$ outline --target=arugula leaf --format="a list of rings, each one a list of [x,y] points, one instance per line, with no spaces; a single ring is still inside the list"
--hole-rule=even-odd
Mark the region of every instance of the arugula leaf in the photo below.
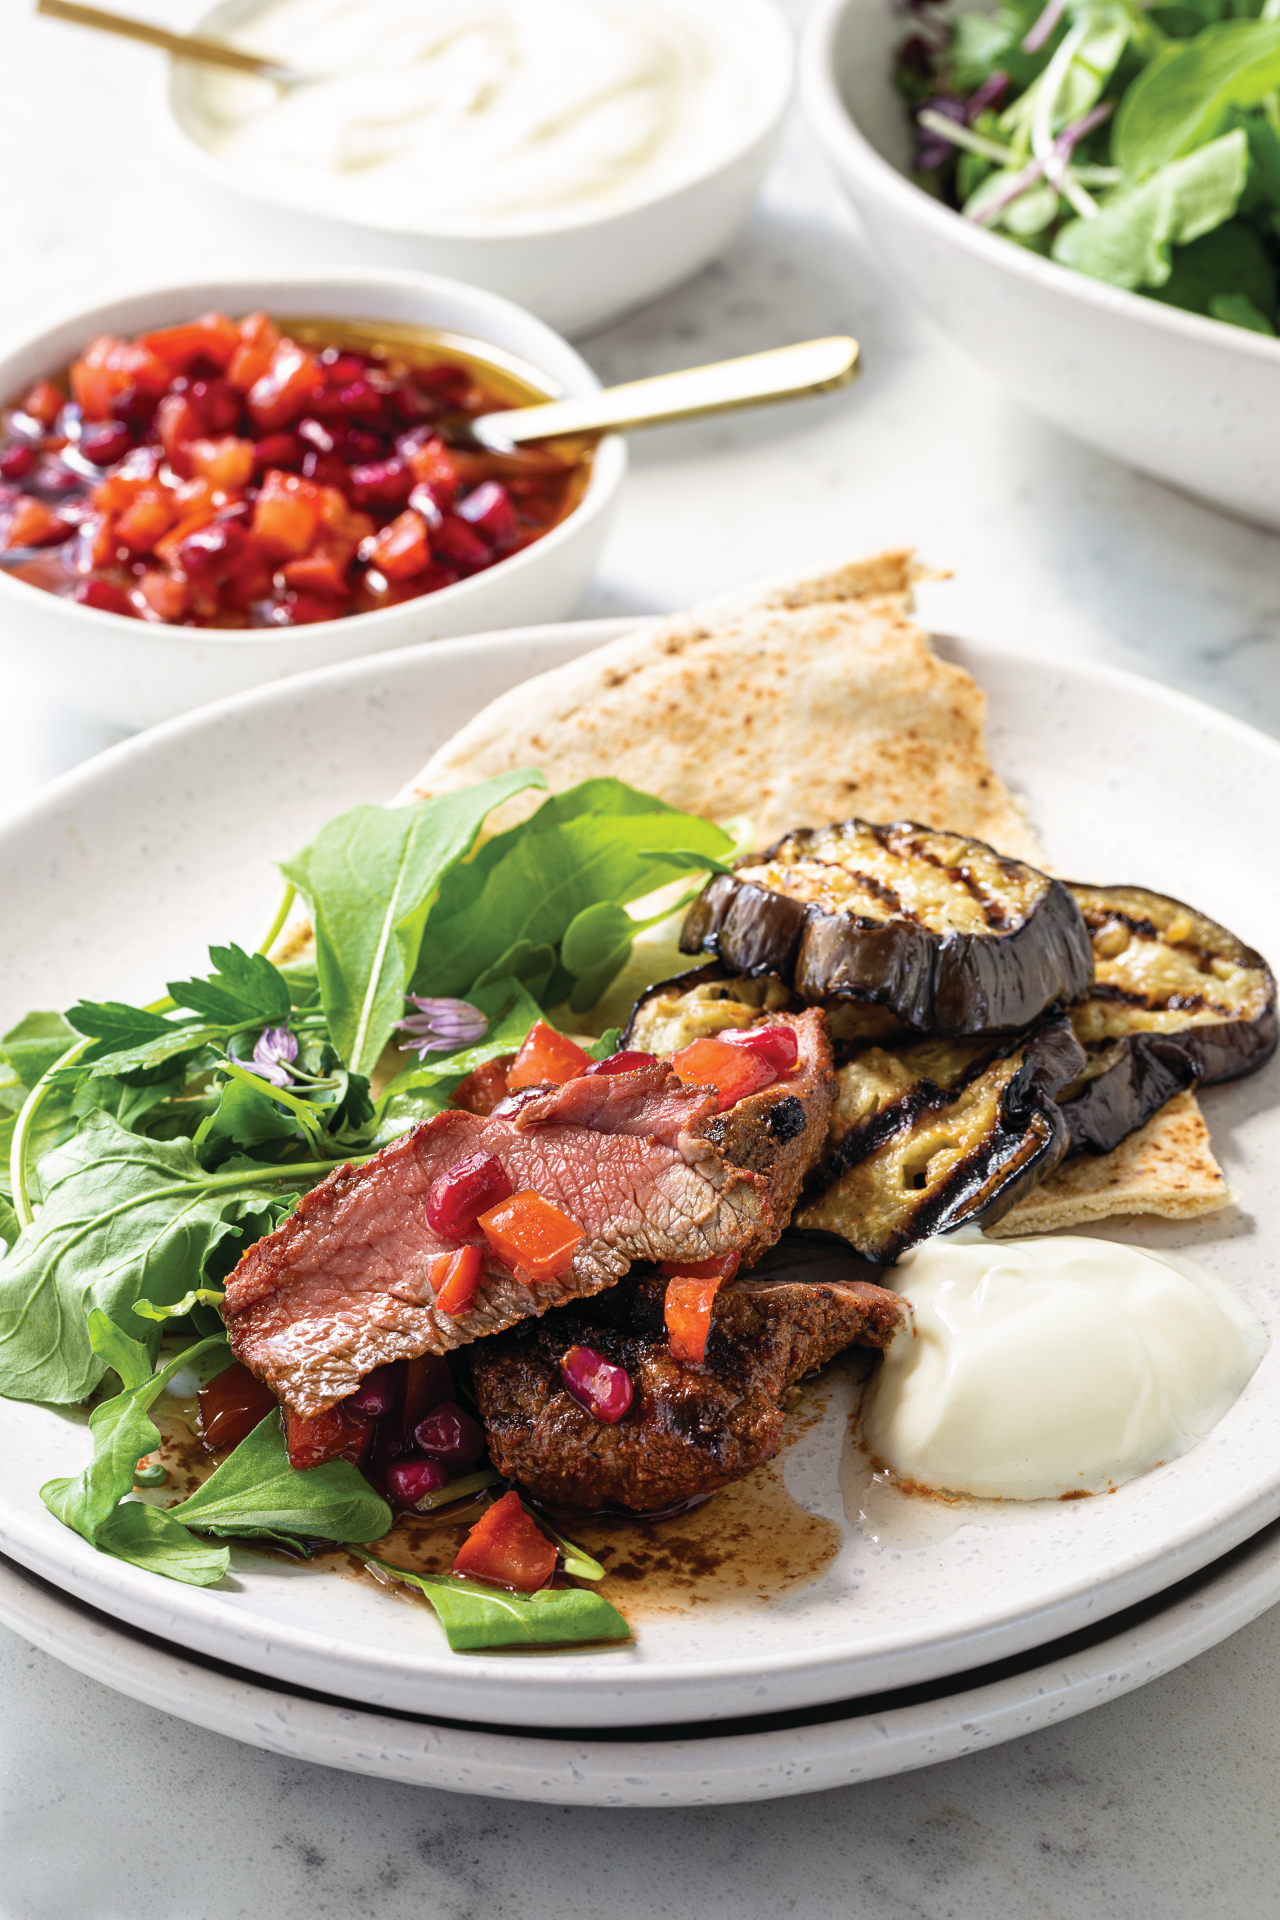
[[[582,1588],[544,1589],[531,1595],[519,1595],[449,1575],[419,1575],[359,1551],[355,1557],[396,1580],[418,1588],[437,1612],[451,1650],[470,1650],[517,1645],[569,1644],[629,1639],[632,1635],[625,1619],[603,1596]]]
[[[460,1082],[478,1067],[499,1056],[517,1051],[541,1012],[536,1001],[517,980],[500,979],[476,989],[467,997],[489,1017],[490,1025],[483,1040],[451,1054],[429,1054],[400,1073],[387,1086],[378,1107],[372,1144],[383,1145],[442,1110]]]
[[[181,1300],[166,1306],[159,1306],[147,1299],[136,1300],[133,1304],[133,1312],[141,1319],[161,1323],[187,1316],[200,1304],[220,1309],[225,1299],[225,1291],[214,1288],[191,1289]]]
[[[311,844],[281,869],[309,902],[315,936],[317,970],[324,1008],[334,1043],[352,1071],[369,1075],[402,1012],[404,996],[417,963],[425,922],[445,873],[470,850],[487,814],[513,794],[545,783],[535,769],[525,769],[400,809],[360,806],[329,822]]]
[[[549,800],[526,822],[489,842],[474,859],[447,875],[425,936],[415,984],[416,991],[462,995],[501,964],[507,972],[515,945],[557,950],[561,965],[538,995],[547,1004],[568,996],[576,976],[565,960],[562,943],[569,928],[585,911],[606,903],[623,905],[684,874],[720,869],[720,855],[733,851],[732,837],[711,823],[682,813],[615,780],[592,780]],[[587,972],[615,958],[585,939]]]
[[[1061,229],[1051,251],[1056,261],[1123,288],[1160,287],[1169,280],[1172,269],[1170,245],[1193,241],[1232,216],[1245,183],[1249,149],[1244,131],[1237,129],[1185,158],[1171,161],[1141,185],[1119,192],[1091,219],[1077,219]]]
[[[36,1084],[76,1042],[78,1035],[61,1013],[46,1011],[38,1011],[29,1014],[0,1039],[0,1061],[6,1062],[17,1084],[28,1093]]]
[[[287,1025],[292,1006],[289,982],[263,953],[248,954],[235,944],[225,947],[210,946],[209,953],[217,971],[206,979],[168,983],[168,991],[177,1006],[190,1009],[207,1020],[233,1029]]]
[[[225,1574],[230,1557],[226,1551],[196,1546],[167,1512],[135,1503],[123,1508],[120,1503],[132,1489],[137,1460],[159,1445],[160,1435],[147,1412],[173,1376],[199,1354],[226,1344],[221,1335],[185,1350],[154,1374],[146,1350],[123,1334],[106,1315],[95,1311],[88,1316],[88,1335],[96,1355],[121,1373],[125,1391],[95,1409],[88,1422],[95,1449],[89,1465],[77,1476],[49,1481],[39,1492],[54,1516],[95,1546],[148,1569],[196,1585],[211,1585]]]
[[[249,1150],[271,1143],[301,1138],[302,1126],[295,1116],[283,1110],[275,1100],[241,1080],[231,1078],[222,1086],[216,1111],[201,1121],[193,1140],[194,1152],[201,1165],[210,1169],[216,1168],[238,1149]]]
[[[1226,222],[1188,245],[1173,249],[1171,274],[1163,286],[1151,290],[1152,298],[1209,316],[1213,300],[1225,293],[1243,294],[1263,313],[1275,313],[1277,296],[1276,276],[1268,254],[1254,229],[1237,218]]]
[[[336,1459],[302,1472],[290,1466],[278,1411],[272,1410],[187,1501],[167,1510],[168,1516],[197,1531],[233,1537],[296,1535],[348,1542],[378,1540],[392,1528],[392,1510],[349,1461]]]
[[[105,1364],[93,1354],[85,1329],[86,1310],[97,1305],[127,1328],[132,1302],[143,1295],[162,1303],[179,1297],[205,1270],[216,1249],[243,1230],[249,1242],[269,1230],[285,1199],[255,1190],[255,1181],[286,1182],[293,1171],[247,1167],[210,1175],[201,1168],[188,1141],[160,1142],[128,1133],[106,1114],[93,1114],[70,1141],[47,1156],[40,1166],[46,1199],[37,1220],[20,1234],[0,1269],[0,1392],[14,1399],[67,1403],[85,1398],[101,1378]]]
[[[1143,181],[1179,157],[1206,147],[1229,125],[1233,109],[1256,106],[1280,86],[1280,22],[1265,20],[1227,20],[1211,25],[1190,41],[1180,41],[1161,51],[1128,88],[1115,119],[1111,145],[1112,156],[1130,181]]]
[[[1214,295],[1209,302],[1209,314],[1215,319],[1275,338],[1277,329],[1244,292]]]

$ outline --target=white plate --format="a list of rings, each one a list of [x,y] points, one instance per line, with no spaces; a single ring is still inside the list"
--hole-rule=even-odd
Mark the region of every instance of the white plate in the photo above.
[[[802,1430],[782,1464],[790,1496],[840,1531],[836,1563],[768,1605],[717,1601],[654,1613],[637,1587],[634,1645],[527,1657],[450,1654],[427,1611],[364,1586],[238,1552],[219,1590],[183,1588],[96,1553],[43,1509],[37,1486],[83,1464],[86,1438],[68,1418],[46,1409],[0,1401],[0,1548],[103,1611],[240,1667],[379,1707],[524,1727],[654,1725],[793,1709],[919,1683],[1022,1652],[1149,1597],[1217,1558],[1280,1514],[1280,1363],[1270,1351],[1232,1412],[1198,1449],[1106,1498],[1060,1504],[939,1509],[874,1500],[877,1540],[847,1521],[837,1476],[849,1397],[837,1371],[825,1417]],[[276,901],[271,858],[290,854],[334,811],[395,791],[440,740],[497,691],[617,633],[617,621],[451,641],[329,669],[232,700],[130,741],[53,785],[1,835],[0,1021],[85,994],[146,999],[200,961],[208,939],[253,939]],[[944,643],[988,689],[993,758],[1025,793],[1059,868],[1102,883],[1133,879],[1189,898],[1265,951],[1280,954],[1273,834],[1280,807],[1280,746],[1183,696],[1098,667],[1049,665],[968,644]],[[1275,1070],[1207,1097],[1216,1143],[1243,1208],[1188,1228],[1133,1225],[1122,1237],[1194,1248],[1272,1324],[1277,1306],[1278,1193],[1271,1173],[1280,1141]]]
[[[555,1804],[643,1807],[710,1805],[785,1797],[882,1778],[981,1751],[1074,1717],[1156,1680],[1243,1628],[1280,1599],[1280,1525],[1273,1526],[1154,1602],[996,1669],[960,1675],[953,1681],[770,1720],[646,1729],[642,1736],[570,1732],[555,1737],[372,1712],[345,1701],[319,1698],[168,1647],[74,1600],[0,1559],[0,1622],[59,1660],[124,1694],[210,1730],[276,1753],[378,1778],[462,1793]]]

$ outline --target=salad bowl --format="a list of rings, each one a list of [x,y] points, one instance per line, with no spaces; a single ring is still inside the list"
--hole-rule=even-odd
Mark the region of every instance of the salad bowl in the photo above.
[[[130,728],[149,726],[209,701],[330,662],[523,621],[557,620],[571,613],[585,590],[610,526],[626,464],[624,440],[611,434],[600,441],[582,499],[550,532],[494,566],[423,596],[370,612],[294,627],[194,628],[123,617],[36,589],[0,570],[0,661],[48,688],[70,705]],[[592,392],[600,383],[582,357],[547,325],[507,300],[458,282],[421,273],[350,268],[249,279],[230,279],[143,292],[73,316],[0,357],[0,404],[9,405],[37,380],[58,373],[99,333],[126,335],[188,321],[210,308],[241,315],[258,309],[298,317],[401,323],[467,336],[524,365],[552,398]]]
[[[1063,267],[973,223],[914,184],[910,176],[911,137],[906,108],[893,83],[894,52],[906,33],[903,14],[888,0],[816,0],[801,51],[801,94],[808,121],[880,253],[897,279],[955,343],[1034,412],[1120,461],[1232,513],[1270,527],[1280,527],[1280,446],[1273,427],[1280,407],[1280,342],[1149,299]]]

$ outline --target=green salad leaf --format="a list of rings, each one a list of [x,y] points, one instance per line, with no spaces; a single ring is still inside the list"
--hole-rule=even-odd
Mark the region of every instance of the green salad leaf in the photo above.
[[[249,954],[233,943],[225,947],[210,947],[209,952],[216,972],[207,978],[168,983],[168,991],[176,1006],[194,1011],[210,1022],[236,1029],[285,1025],[293,1008],[289,983],[264,953]]]
[[[418,1574],[359,1551],[356,1557],[396,1580],[418,1588],[435,1609],[452,1650],[477,1650],[509,1646],[532,1646],[626,1640],[632,1636],[625,1618],[601,1595],[582,1588],[543,1589],[531,1595],[521,1595],[450,1575]]]
[[[174,1375],[199,1356],[227,1345],[220,1335],[188,1348],[154,1374],[148,1349],[130,1339],[99,1310],[87,1315],[86,1335],[104,1370],[109,1365],[121,1375],[125,1390],[93,1411],[88,1425],[95,1449],[89,1465],[77,1476],[52,1480],[40,1489],[41,1497],[57,1518],[96,1547],[142,1567],[194,1585],[212,1585],[224,1575],[230,1558],[225,1549],[211,1549],[198,1543],[165,1511],[139,1503],[120,1504],[132,1490],[137,1461],[158,1446],[161,1436],[147,1412]]]
[[[93,1113],[72,1139],[45,1156],[40,1166],[45,1203],[33,1224],[23,1230],[0,1268],[0,1393],[16,1399],[67,1403],[85,1398],[101,1379],[105,1364],[93,1353],[86,1331],[86,1312],[96,1305],[127,1328],[133,1301],[144,1296],[165,1305],[204,1277],[211,1258],[224,1242],[253,1241],[267,1231],[288,1202],[285,1196],[262,1191],[264,1181],[279,1188],[294,1177],[294,1170],[250,1166],[211,1175],[200,1166],[188,1141],[158,1142],[128,1132],[106,1113]]]
[[[1142,181],[1173,161],[1213,142],[1230,126],[1233,110],[1257,106],[1280,87],[1280,21],[1233,19],[1212,24],[1194,38],[1165,47],[1135,79],[1116,114],[1111,153],[1129,181]]]
[[[545,782],[535,769],[525,769],[403,808],[357,807],[329,822],[311,844],[281,868],[308,901],[315,935],[318,980],[333,1042],[353,1073],[370,1074],[403,1011],[405,994],[416,967],[426,919],[444,876],[471,848],[489,812],[514,794]]]
[[[365,1542],[382,1538],[392,1527],[392,1510],[350,1462],[339,1458],[302,1472],[290,1466],[279,1414],[273,1409],[185,1502],[166,1511],[169,1517],[200,1532],[233,1537],[312,1537],[342,1542]]]
[[[1170,161],[1140,185],[1120,192],[1092,219],[1076,219],[1061,229],[1053,246],[1053,259],[1121,288],[1161,287],[1172,273],[1171,246],[1196,240],[1232,216],[1244,186],[1248,161],[1248,144],[1243,130],[1237,129],[1182,159]]]

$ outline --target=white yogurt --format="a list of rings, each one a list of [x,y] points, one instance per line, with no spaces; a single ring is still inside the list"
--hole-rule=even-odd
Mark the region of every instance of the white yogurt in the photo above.
[[[325,79],[288,91],[210,67],[192,81],[193,130],[209,150],[273,195],[327,214],[430,233],[506,234],[599,218],[681,185],[750,139],[776,104],[779,23],[755,0],[410,0],[271,0],[224,37]]]
[[[893,1280],[911,1304],[913,1324],[894,1337],[864,1405],[863,1430],[867,1446],[898,1475],[934,1489],[1023,1500],[1106,1490],[1194,1446],[1232,1405],[1260,1360],[1266,1337],[1236,1295],[1190,1258],[1075,1235],[991,1242],[975,1229],[925,1242],[902,1258]]]

